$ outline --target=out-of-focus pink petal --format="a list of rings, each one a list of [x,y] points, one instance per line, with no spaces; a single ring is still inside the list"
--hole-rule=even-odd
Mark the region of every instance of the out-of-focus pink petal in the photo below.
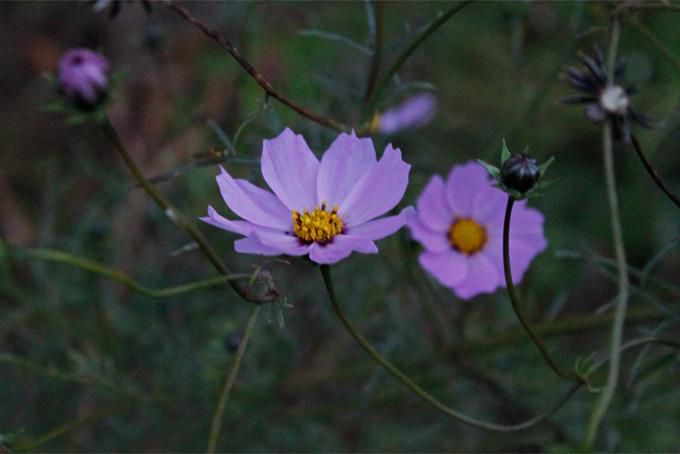
[[[486,293],[493,293],[502,283],[502,275],[499,274],[493,260],[483,253],[478,253],[468,257],[467,263],[468,265],[468,272],[466,278],[461,282],[454,286],[454,292],[459,298],[467,300],[479,294]]]
[[[384,134],[390,134],[400,130],[424,125],[430,121],[435,115],[437,107],[437,101],[435,96],[429,93],[424,93],[408,99],[401,104],[384,112],[379,118],[378,130]]]
[[[470,272],[468,269],[468,261],[466,256],[452,249],[444,252],[425,251],[419,255],[419,263],[439,281],[443,285],[452,288],[465,282]]]
[[[377,253],[379,248],[370,240],[363,237],[352,235],[346,235],[342,234],[333,238],[332,242],[324,244],[319,244],[315,243],[311,245],[309,258],[318,264],[333,264],[349,256],[354,251],[365,253]]]
[[[338,213],[348,227],[359,225],[385,213],[391,209],[400,201],[404,194],[407,186],[410,166],[401,159],[401,150],[395,149],[388,145],[378,163],[372,167],[370,171],[364,174],[349,193],[340,206]]]
[[[421,221],[422,225],[433,231],[440,232],[447,232],[454,220],[454,216],[446,201],[445,186],[443,179],[439,175],[435,175],[429,181],[417,201],[418,217]]]
[[[339,135],[322,157],[317,180],[318,203],[325,201],[330,208],[340,205],[344,199],[363,174],[369,171],[377,162],[376,155],[372,140],[368,138],[358,138],[352,130],[351,134],[343,133]]]
[[[381,239],[394,233],[406,224],[410,218],[415,217],[415,210],[411,207],[406,207],[397,215],[370,221],[354,227],[348,228],[346,233],[349,235],[356,235],[373,241]]]
[[[263,141],[263,151],[261,163],[262,174],[268,185],[285,206],[292,210],[301,212],[305,209],[312,210],[318,205],[316,185],[319,166],[319,162],[301,135],[297,135],[287,128],[280,135],[273,139]]]
[[[415,216],[407,223],[412,236],[416,240],[421,243],[426,250],[434,252],[442,252],[451,250],[452,248],[450,241],[448,237],[448,233],[442,232],[435,232],[425,226],[419,216]]]
[[[229,208],[239,216],[255,224],[280,230],[290,230],[292,223],[291,213],[278,201],[274,195],[251,184],[244,180],[234,180],[225,169],[220,166],[221,172],[216,178],[222,196]]]
[[[490,185],[490,180],[486,171],[481,164],[474,162],[470,162],[465,164],[454,166],[448,176],[446,184],[446,192],[447,200],[451,209],[456,217],[474,218],[475,211],[476,199],[479,194],[480,189]]]

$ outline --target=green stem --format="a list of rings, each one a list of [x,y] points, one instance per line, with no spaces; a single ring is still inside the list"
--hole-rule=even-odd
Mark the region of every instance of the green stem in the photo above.
[[[159,289],[149,288],[121,272],[97,262],[61,251],[49,249],[16,248],[10,253],[20,256],[70,265],[92,273],[98,274],[115,281],[141,294],[154,298],[161,298],[179,295],[193,291],[212,287],[226,283],[233,280],[242,279],[249,279],[253,275],[244,273],[218,276],[172,287]]]
[[[534,325],[532,328],[534,332],[545,337],[551,337],[573,333],[584,335],[587,330],[601,329],[612,322],[613,314],[606,313],[584,317],[570,317],[555,321],[546,322]],[[489,354],[501,349],[513,348],[513,345],[526,337],[526,331],[522,328],[480,339],[473,339],[457,348],[458,353]],[[628,319],[640,322],[647,320],[664,319],[669,315],[654,309],[638,309],[630,313]]]
[[[465,424],[485,430],[500,432],[512,432],[524,430],[536,425],[545,420],[561,408],[582,385],[581,381],[573,383],[567,391],[552,408],[543,413],[518,424],[510,425],[504,425],[486,422],[469,416],[444,404],[422,388],[380,354],[358,331],[344,313],[335,293],[330,273],[330,268],[326,265],[322,265],[321,270],[325,286],[335,313],[341,322],[350,334],[372,358],[404,385],[420,398],[447,416]]]
[[[633,146],[634,150],[650,176],[657,185],[676,206],[676,207],[680,208],[680,199],[670,191],[660,178],[657,171],[652,166],[646,158],[643,152],[640,144],[637,138],[633,135],[631,135],[631,139]]]
[[[215,453],[218,441],[224,413],[228,399],[237,375],[250,338],[252,334],[261,306],[255,306],[252,311],[247,322],[243,336],[232,362],[231,366],[227,372],[218,400],[216,408],[212,419],[210,432],[206,452],[210,454]]]
[[[373,37],[373,43],[371,64],[363,103],[364,107],[371,97],[376,84],[380,68],[382,57],[383,43],[384,27],[383,14],[384,12],[383,3],[379,1],[374,1],[368,7],[373,9],[373,13],[375,20],[375,33]]]
[[[231,272],[221,260],[197,227],[191,222],[162,195],[156,189],[154,185],[150,183],[138,167],[130,155],[108,117],[106,117],[105,121],[101,123],[104,132],[114,144],[117,150],[125,162],[132,174],[145,191],[156,203],[160,208],[164,210],[167,216],[190,235],[218,272],[224,276],[228,276],[232,274]],[[259,304],[272,301],[276,299],[276,295],[267,296],[262,298],[257,298],[250,294],[247,288],[240,287],[235,281],[230,280],[229,284],[242,298],[252,303]]]
[[[613,157],[613,147],[610,121],[606,121],[603,126],[603,156],[606,184],[611,222],[611,227],[617,265],[618,280],[617,301],[614,320],[612,324],[610,346],[611,357],[606,384],[591,414],[586,431],[585,445],[586,449],[592,449],[600,424],[606,413],[613,397],[618,383],[620,364],[620,349],[622,342],[624,324],[626,315],[628,295],[628,280],[627,265],[620,218]],[[613,80],[613,71],[616,55],[620,30],[618,19],[614,18],[612,23],[609,53],[609,80]]]
[[[40,436],[36,439],[19,445],[15,448],[17,452],[27,452],[32,451],[57,438],[67,433],[91,422],[129,408],[128,404],[119,404],[102,410],[91,412],[80,417],[75,420],[59,426]]]
[[[466,6],[470,4],[474,0],[466,0],[454,6],[428,25],[423,30],[397,58],[387,71],[365,104],[364,115],[370,115],[380,97],[386,89],[397,72],[414,51],[432,34],[452,17]]]
[[[627,15],[630,22],[642,35],[651,44],[656,48],[671,66],[680,74],[680,59],[672,52],[644,25],[635,17],[632,15]]]
[[[512,278],[509,248],[509,238],[511,215],[515,200],[512,196],[508,196],[504,220],[503,237],[503,253],[504,273],[507,291],[510,298],[513,310],[524,329],[541,353],[543,357],[553,371],[559,376],[566,379],[579,381],[580,380],[576,375],[565,372],[553,361],[549,354],[545,345],[541,339],[532,329],[521,313],[519,299]]]

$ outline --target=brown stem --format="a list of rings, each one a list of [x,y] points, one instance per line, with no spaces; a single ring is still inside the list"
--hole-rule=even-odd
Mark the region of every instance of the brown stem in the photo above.
[[[166,215],[187,232],[198,245],[201,250],[218,272],[226,277],[232,274],[228,267],[222,262],[217,254],[196,226],[178,210],[149,182],[130,155],[109,118],[107,116],[105,121],[101,124],[103,131],[112,142],[136,180],[159,207],[165,211]],[[243,287],[230,280],[229,284],[238,295],[249,302],[260,304],[276,300],[278,296],[267,296],[259,298],[251,294],[247,287]]]
[[[240,53],[236,47],[227,39],[219,34],[204,22],[192,15],[190,11],[178,4],[173,0],[162,0],[163,3],[179,14],[209,37],[222,46],[259,85],[265,91],[267,95],[278,100],[301,115],[319,124],[338,131],[350,131],[347,126],[335,120],[325,117],[302,106],[276,91],[269,81],[264,78]]]

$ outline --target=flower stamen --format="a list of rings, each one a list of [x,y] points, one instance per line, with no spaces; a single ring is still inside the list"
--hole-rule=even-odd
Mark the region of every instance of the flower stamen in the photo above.
[[[457,218],[451,226],[448,233],[449,240],[453,248],[467,255],[472,255],[478,252],[483,248],[487,241],[486,229],[481,225],[472,219],[468,218]]]
[[[342,233],[344,226],[343,222],[337,213],[339,206],[334,207],[330,212],[326,210],[326,203],[322,202],[321,206],[311,211],[305,209],[302,214],[295,210],[292,211],[293,231],[297,237],[304,241],[309,243],[314,242],[323,244],[331,241],[337,235]]]

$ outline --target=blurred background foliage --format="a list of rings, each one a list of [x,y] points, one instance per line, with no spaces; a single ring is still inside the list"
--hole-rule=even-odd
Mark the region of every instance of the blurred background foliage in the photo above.
[[[62,116],[40,110],[56,96],[42,78],[69,46],[101,50],[125,76],[108,113],[145,174],[158,175],[192,163],[195,154],[222,147],[221,132],[232,139],[241,125],[235,160],[226,163],[231,172],[259,182],[260,143],[290,125],[320,154],[337,135],[273,101],[265,108],[263,92],[221,48],[159,2],[148,16],[139,3],[125,3],[114,21],[84,2],[1,2],[0,7],[0,117],[0,232],[0,447],[62,451],[194,451],[204,449],[217,394],[251,307],[225,285],[162,300],[150,298],[103,278],[69,266],[13,256],[6,245],[55,248],[110,265],[150,287],[163,288],[215,275],[207,260],[196,250],[181,251],[191,241],[135,185],[108,141],[94,125],[67,126]],[[479,2],[465,8],[422,44],[402,68],[378,105],[381,111],[422,90],[434,92],[439,100],[438,116],[424,128],[374,140],[379,151],[390,141],[401,148],[412,169],[410,186],[402,204],[412,204],[432,173],[445,174],[453,164],[478,158],[496,162],[503,136],[517,152],[528,144],[537,158],[557,157],[550,173],[561,180],[531,204],[545,213],[549,248],[533,264],[520,289],[529,315],[565,368],[595,351],[606,352],[614,288],[611,243],[600,156],[600,129],[586,121],[581,108],[563,106],[558,99],[571,92],[557,77],[563,65],[576,63],[576,51],[606,44],[607,15],[613,7],[626,7],[676,58],[680,58],[680,5],[658,2]],[[579,447],[595,395],[582,390],[551,420],[528,431],[510,434],[488,433],[450,421],[417,399],[365,355],[334,318],[317,269],[298,259],[275,261],[233,253],[233,234],[200,226],[225,261],[244,273],[262,264],[270,270],[285,300],[264,308],[226,411],[219,450],[240,451],[567,451]],[[549,407],[567,385],[553,375],[518,326],[504,291],[462,302],[425,275],[416,262],[418,248],[404,231],[381,242],[379,256],[355,255],[335,267],[336,285],[351,317],[382,352],[443,401],[483,419],[512,424]],[[307,107],[348,124],[357,122],[370,64],[370,30],[366,4],[359,2],[187,2],[186,7],[231,39],[247,59],[281,92]],[[616,160],[627,254],[635,271],[626,339],[657,331],[671,337],[677,331],[680,261],[677,250],[680,216],[652,183],[630,148],[617,147]],[[667,349],[651,348],[624,354],[623,379],[598,441],[599,450],[668,451],[679,449],[680,393],[677,355]],[[674,191],[680,193],[679,69],[625,18],[620,53],[628,62],[627,80],[641,87],[635,105],[655,117],[659,128],[637,132],[648,156]],[[208,203],[225,212],[215,183],[216,165],[197,166],[157,185],[190,219],[204,215]],[[384,3],[384,70],[412,38],[450,3]]]

